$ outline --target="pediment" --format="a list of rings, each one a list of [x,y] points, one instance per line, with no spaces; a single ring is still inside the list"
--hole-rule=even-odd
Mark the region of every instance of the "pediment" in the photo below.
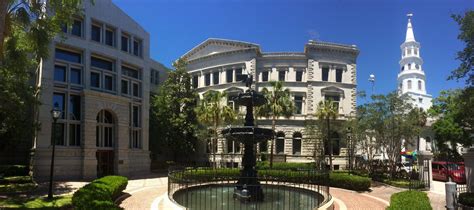
[[[240,50],[254,48],[258,48],[259,46],[255,44],[246,42],[230,40],[210,38],[195,47],[185,54],[183,57],[187,58],[188,60],[192,60],[197,58],[206,56],[219,53]]]
[[[335,95],[342,95],[344,94],[344,90],[341,89],[337,87],[333,86],[329,86],[329,87],[322,88],[321,91],[322,95],[328,95],[332,94]]]

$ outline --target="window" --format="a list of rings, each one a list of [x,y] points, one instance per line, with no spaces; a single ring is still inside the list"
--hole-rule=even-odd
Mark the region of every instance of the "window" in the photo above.
[[[400,83],[399,86],[399,90],[402,91],[403,89],[403,83]]]
[[[81,97],[78,95],[70,95],[69,98],[69,119],[78,121],[81,120]]]
[[[302,134],[298,132],[297,132],[293,134],[292,146],[293,146],[292,150],[292,154],[295,155],[301,155],[301,144]]]
[[[75,63],[81,63],[81,55],[82,54],[73,52],[60,49],[55,49],[55,58],[58,59]]]
[[[96,25],[92,25],[91,28],[91,40],[98,42],[102,41],[101,40],[101,30],[102,30],[100,26]]]
[[[230,153],[240,153],[240,143],[238,142],[233,141],[229,140],[227,140],[227,152]]]
[[[211,82],[210,83],[211,75],[212,74],[208,73],[206,74],[205,75],[205,86],[210,86]]]
[[[54,71],[54,80],[57,81],[62,82],[66,82],[66,67],[64,66],[60,66],[56,65]]]
[[[408,70],[409,70],[413,69],[411,68],[412,64],[410,62],[408,65]]]
[[[418,89],[421,90],[422,90],[422,83],[420,79],[418,82]]]
[[[198,75],[194,75],[192,79],[192,82],[193,88],[198,88],[198,83],[199,85],[198,80],[199,82],[199,76]]]
[[[406,66],[402,66],[401,71],[404,71],[405,67]]]
[[[129,37],[126,35],[122,35],[121,40],[121,50],[126,52],[130,51],[128,50],[129,46]]]
[[[52,134],[51,137],[52,141],[54,141],[56,145],[65,145],[64,136],[65,131],[64,130],[64,123],[56,123],[54,127],[54,122],[52,128],[53,130],[54,128],[54,134],[52,130]]]
[[[415,64],[415,67],[418,71],[419,69],[420,68],[418,64]]]
[[[113,147],[114,145],[114,134],[113,130],[114,126],[114,121],[111,113],[107,111],[103,110],[101,110],[97,116],[96,137],[96,146],[99,147]]]
[[[342,82],[342,78],[343,70],[341,69],[336,69],[336,82]]]
[[[114,79],[113,76],[107,75],[105,75],[104,78],[104,88],[107,90],[113,91],[115,90],[114,85],[115,87],[114,83]]]
[[[100,88],[100,73],[95,72],[91,72],[91,86],[93,87]]]
[[[121,80],[121,93],[124,94],[128,95],[129,93],[129,84],[128,80]]]
[[[233,71],[232,69],[228,69],[227,71],[226,69],[226,82],[228,83],[232,83],[233,81]]]
[[[247,77],[247,75],[243,75],[242,72],[243,71],[242,68],[237,68],[239,69],[235,69],[236,81],[239,82],[244,81]]]
[[[303,73],[303,71],[296,71],[296,81],[302,81]]]
[[[64,111],[65,113],[65,94],[63,93],[54,93],[53,96],[53,107],[55,107],[57,106],[61,112],[61,116],[58,118],[63,119],[65,118]]]
[[[70,82],[74,84],[81,84],[82,78],[82,73],[81,69],[75,68],[71,68],[70,71]]]
[[[340,153],[340,145],[341,141],[338,133],[337,132],[333,132],[331,135],[330,141],[332,148],[332,155],[339,155]],[[328,142],[324,142],[324,147],[325,155],[329,155],[331,151],[331,149]]]
[[[69,146],[80,146],[81,142],[81,133],[80,124],[69,124]]]
[[[296,110],[295,109],[296,113],[294,114],[302,114],[302,113],[303,97],[301,96],[295,96],[294,99],[295,106]]]
[[[261,153],[269,151],[268,150],[268,142],[266,141],[262,141],[264,142],[260,142],[259,145],[259,149]]]
[[[110,46],[114,46],[115,38],[115,33],[113,29],[109,28],[107,28],[105,32],[105,44]]]
[[[328,101],[332,101],[333,105],[335,106],[336,110],[340,110],[339,109],[340,96],[332,95],[325,95],[325,100]]]
[[[268,81],[269,79],[269,71],[266,71],[262,72],[262,81]]]
[[[234,101],[237,96],[237,94],[236,96],[234,92],[233,94],[229,94],[227,97],[227,106],[231,108],[236,112],[240,111],[239,110],[239,106],[237,104],[236,105]]]
[[[411,89],[412,87],[412,81],[410,80],[408,80],[408,89]]]
[[[137,69],[133,69],[125,66],[122,66],[122,75],[128,76],[136,79],[140,79],[140,74],[138,70]]]
[[[141,57],[142,55],[142,41],[140,40],[135,39],[133,43],[133,53],[136,57],[137,56]]]
[[[278,71],[278,80],[281,81],[285,81],[285,79],[286,71],[284,70],[280,70],[282,71]]]
[[[152,69],[151,70],[151,78],[150,76],[151,80],[151,84],[158,85],[160,80],[160,72],[156,70]]]
[[[135,97],[139,97],[141,96],[140,91],[141,93],[140,88],[140,84],[135,82],[134,82],[132,86],[132,90],[134,98]]]
[[[141,120],[140,122],[141,117],[141,113],[140,106],[138,105],[131,105],[131,111],[130,109],[131,114],[130,131],[130,148],[141,148]]]
[[[68,28],[67,24],[61,24],[60,29],[61,27],[61,31],[64,33],[67,33],[68,32]]]
[[[219,72],[214,72],[213,75],[213,83],[214,85],[219,84]]]
[[[322,70],[322,81],[328,81],[329,72],[329,68],[327,67],[323,67]]]
[[[112,71],[114,71],[113,66],[113,62],[99,58],[95,57],[91,57],[91,66],[98,68],[107,70]]]
[[[414,51],[415,53],[413,54],[418,55],[418,49],[415,48]]]
[[[422,98],[418,98],[420,104],[421,102],[422,104],[423,100]]]
[[[283,154],[284,152],[285,136],[286,135],[282,132],[278,132],[277,134],[276,145],[276,154]]]
[[[77,19],[73,21],[72,29],[71,30],[71,34],[73,34],[73,35],[81,37],[82,35],[82,21]]]

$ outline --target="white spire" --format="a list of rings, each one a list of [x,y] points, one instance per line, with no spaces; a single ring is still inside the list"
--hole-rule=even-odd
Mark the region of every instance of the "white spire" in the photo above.
[[[411,22],[411,17],[414,15],[410,13],[411,14],[407,14],[408,20],[406,36],[406,38],[405,42],[415,41],[414,33],[413,32],[413,28]]]

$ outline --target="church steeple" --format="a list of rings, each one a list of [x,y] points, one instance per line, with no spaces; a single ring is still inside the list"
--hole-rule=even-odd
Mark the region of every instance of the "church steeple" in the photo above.
[[[408,20],[406,35],[405,43],[406,42],[415,41],[414,32],[413,34],[413,29],[411,21],[411,16],[412,18],[413,14],[407,14]]]
[[[425,76],[425,72],[422,66],[423,64],[423,60],[420,55],[420,43],[415,40],[412,23],[412,18],[413,14],[407,14],[408,18],[408,22],[407,26],[405,42],[402,43],[400,47],[401,51],[401,60],[399,61],[400,67],[400,71],[398,75],[398,89],[400,94],[407,94],[412,98],[415,105],[422,108],[426,111],[431,105],[431,95],[427,94],[426,89]]]

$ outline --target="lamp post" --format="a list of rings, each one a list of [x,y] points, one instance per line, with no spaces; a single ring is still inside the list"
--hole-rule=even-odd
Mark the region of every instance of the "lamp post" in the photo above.
[[[372,83],[372,96],[374,94],[374,90],[375,76],[374,74],[370,74],[368,81]]]
[[[62,112],[61,111],[59,108],[59,107],[58,103],[55,103],[53,108],[51,111],[52,116],[53,120],[52,137],[52,155],[51,159],[50,176],[50,180],[48,194],[48,198],[50,201],[53,197],[52,186],[53,188],[53,181],[54,163],[55,155],[56,135],[56,124],[57,120],[60,116]]]

